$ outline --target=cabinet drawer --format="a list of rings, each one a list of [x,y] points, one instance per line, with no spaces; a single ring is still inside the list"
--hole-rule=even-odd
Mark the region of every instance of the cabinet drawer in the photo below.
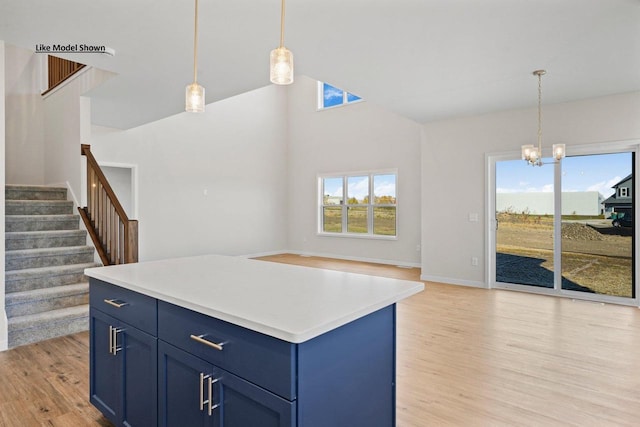
[[[163,340],[268,390],[288,400],[296,400],[296,356],[295,345],[251,330],[180,307],[158,300],[158,337]],[[220,344],[217,349],[206,343]]]
[[[144,331],[152,335],[157,335],[157,299],[117,286],[92,278],[90,278],[90,301],[91,307],[98,309],[103,312]]]

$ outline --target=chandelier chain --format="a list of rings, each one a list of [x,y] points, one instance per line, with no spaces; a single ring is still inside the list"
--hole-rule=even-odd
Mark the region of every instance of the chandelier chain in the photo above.
[[[542,77],[542,73],[539,73],[538,76],[538,142],[540,155],[541,155],[542,135],[542,109],[541,105],[542,99],[542,82],[541,84]]]

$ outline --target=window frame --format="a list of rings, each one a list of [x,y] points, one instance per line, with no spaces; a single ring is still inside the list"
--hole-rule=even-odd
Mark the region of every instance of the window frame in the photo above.
[[[397,169],[385,169],[381,170],[317,174],[317,236],[357,238],[389,240],[397,240],[399,232],[398,209],[399,205],[398,190],[398,186],[399,178]],[[380,175],[395,175],[395,204],[379,204],[375,203],[375,198],[374,177]],[[374,234],[374,209],[381,207],[391,207],[395,208],[395,235]],[[368,177],[369,198],[368,203],[348,204],[348,182],[350,177],[364,177]],[[348,232],[348,211],[349,207],[367,207],[367,233]],[[324,181],[327,179],[342,179],[342,204],[324,204],[324,198],[325,193],[324,186]],[[341,232],[324,231],[324,209],[328,207],[341,207]]]
[[[365,101],[359,96],[340,88],[336,87],[329,83],[321,81],[317,81],[317,111],[328,110],[358,103]],[[325,83],[337,89],[342,91],[343,100],[344,101],[340,104],[329,106],[324,106],[324,85]],[[350,95],[358,97],[356,100],[348,101],[348,96]]]

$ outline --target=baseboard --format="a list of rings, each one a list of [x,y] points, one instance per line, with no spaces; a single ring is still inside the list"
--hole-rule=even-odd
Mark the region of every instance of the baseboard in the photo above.
[[[436,282],[441,283],[455,285],[488,289],[488,286],[483,282],[458,279],[427,275],[421,273],[420,279],[424,281]]]
[[[8,323],[4,306],[0,311],[0,351],[4,351],[8,349]]]

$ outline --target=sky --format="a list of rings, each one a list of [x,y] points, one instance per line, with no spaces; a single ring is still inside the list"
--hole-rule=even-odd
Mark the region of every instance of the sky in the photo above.
[[[622,153],[578,156],[568,156],[562,160],[562,191],[568,192],[581,191],[599,191],[604,197],[608,197],[615,192],[611,187],[630,174],[632,170],[632,153]],[[554,167],[550,164],[537,167],[527,165],[524,160],[512,160],[496,162],[496,193],[536,192],[552,192]]]
[[[374,192],[375,196],[389,196],[396,197],[396,176],[392,174],[387,175],[374,175]],[[348,179],[348,197],[355,197],[361,201],[364,197],[368,195],[368,176],[350,176]],[[328,178],[324,179],[324,193],[333,196],[343,196],[342,177],[336,178]]]

